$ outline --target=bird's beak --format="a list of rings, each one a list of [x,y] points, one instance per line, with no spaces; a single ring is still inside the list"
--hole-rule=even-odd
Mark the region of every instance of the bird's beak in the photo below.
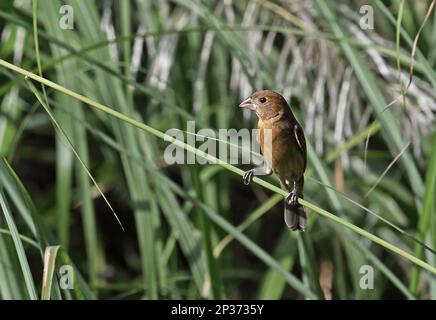
[[[256,106],[253,102],[251,98],[249,97],[240,104],[239,107],[244,108],[246,108],[254,111],[256,110]]]

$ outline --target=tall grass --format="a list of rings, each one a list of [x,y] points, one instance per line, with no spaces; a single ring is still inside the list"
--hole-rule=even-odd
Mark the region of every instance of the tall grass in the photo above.
[[[118,1],[39,1],[0,4],[0,151],[3,158],[0,167],[0,295],[1,299],[194,298],[332,299],[436,298],[434,249],[436,245],[434,191],[436,187],[434,129],[436,71],[433,48],[436,23],[430,2],[373,1],[375,30],[359,29],[359,5],[340,1],[212,1],[184,0],[155,2],[146,0]],[[287,98],[304,127],[308,141],[308,165],[305,198],[298,201],[309,209],[309,226],[306,235],[289,232],[282,221],[281,197],[285,195],[273,178],[266,180],[255,178],[251,189],[241,183],[242,169],[216,159],[183,142],[167,137],[165,130],[172,128],[186,129],[186,120],[195,120],[198,128],[230,128],[255,127],[255,119],[237,108],[238,101],[260,87],[278,90]],[[211,161],[216,165],[165,165],[163,152],[169,142]],[[64,30],[59,27],[59,7],[68,3],[74,10],[74,30]],[[74,290],[61,289],[60,266],[74,266]],[[374,290],[361,288],[362,266],[368,265],[375,269]],[[123,232],[111,212],[112,208],[123,224]],[[412,86],[407,84],[413,71]]]

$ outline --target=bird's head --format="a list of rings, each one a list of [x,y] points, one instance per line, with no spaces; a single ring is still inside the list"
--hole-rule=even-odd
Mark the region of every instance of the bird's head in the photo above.
[[[266,120],[274,118],[286,114],[290,111],[287,103],[285,99],[279,94],[271,90],[263,90],[259,91],[256,91],[239,105],[240,107],[248,109],[255,111],[258,117],[262,120]]]

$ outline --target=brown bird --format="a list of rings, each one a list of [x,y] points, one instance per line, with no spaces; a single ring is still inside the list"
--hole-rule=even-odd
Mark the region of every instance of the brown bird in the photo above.
[[[279,94],[270,90],[262,90],[254,93],[240,104],[240,107],[249,109],[255,111],[258,118],[258,130],[259,128],[258,141],[265,160],[265,164],[263,168],[256,168],[249,170],[245,173],[243,178],[246,185],[250,184],[254,176],[267,176],[272,174],[273,172],[279,176],[281,188],[290,192],[285,199],[284,212],[284,218],[287,225],[290,229],[304,231],[306,227],[307,221],[306,214],[303,206],[298,203],[297,198],[303,198],[304,174],[307,160],[305,136],[301,127],[292,112],[285,99]]]

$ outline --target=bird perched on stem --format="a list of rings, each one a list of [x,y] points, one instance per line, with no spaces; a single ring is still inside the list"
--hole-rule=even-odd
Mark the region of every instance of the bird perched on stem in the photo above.
[[[290,229],[304,231],[306,227],[307,221],[305,210],[303,206],[298,203],[298,198],[303,198],[304,174],[306,167],[307,158],[305,137],[302,129],[293,114],[285,99],[279,94],[270,90],[262,90],[254,93],[240,104],[240,107],[249,109],[254,111],[258,117],[258,130],[259,128],[258,140],[264,159],[264,167],[251,169],[246,172],[243,177],[245,185],[250,184],[254,176],[267,176],[272,174],[273,172],[278,175],[282,189],[287,190],[289,193],[284,202],[284,218],[287,225]]]

